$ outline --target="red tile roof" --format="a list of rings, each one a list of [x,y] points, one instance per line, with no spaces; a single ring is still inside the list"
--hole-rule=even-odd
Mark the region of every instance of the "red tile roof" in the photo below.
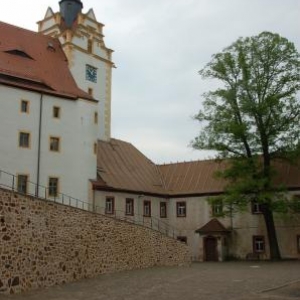
[[[215,172],[224,168],[225,164],[212,160],[186,162],[163,165],[156,165],[145,156],[131,144],[126,142],[111,138],[111,142],[98,141],[98,180],[93,183],[95,189],[114,190],[125,191],[142,194],[144,193],[153,194],[164,197],[183,197],[199,195],[209,195],[222,193],[225,185],[225,180],[220,179],[215,177]],[[285,185],[291,189],[300,189],[300,168],[279,161],[276,165],[279,174],[276,179],[276,183]]]
[[[58,96],[74,99],[81,98],[94,100],[89,94],[79,89],[68,67],[67,59],[61,47],[59,40],[57,39],[11,25],[6,23],[0,22],[0,83],[12,86],[45,93]]]
[[[211,220],[203,226],[194,232],[204,234],[209,234],[216,233],[225,234],[230,232],[229,230],[225,228],[223,224],[218,220],[217,219],[213,219]]]

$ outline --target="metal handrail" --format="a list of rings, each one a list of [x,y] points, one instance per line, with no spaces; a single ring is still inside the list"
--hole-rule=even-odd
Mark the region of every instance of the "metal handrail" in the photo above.
[[[130,215],[126,215],[125,211],[119,210],[115,210],[111,213],[108,214],[105,207],[96,206],[92,204],[70,196],[66,194],[62,193],[58,193],[53,197],[49,196],[49,188],[42,185],[39,185],[31,181],[26,181],[26,185],[27,187],[25,191],[19,190],[18,187],[17,176],[8,172],[4,171],[0,169],[0,187],[28,196],[31,196],[39,199],[53,202],[98,214],[106,217],[116,219],[152,229],[175,239],[179,234],[177,229],[171,226],[166,222],[158,218],[146,216],[138,214]]]

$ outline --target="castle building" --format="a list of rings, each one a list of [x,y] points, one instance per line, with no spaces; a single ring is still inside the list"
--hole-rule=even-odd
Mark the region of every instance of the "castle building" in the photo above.
[[[266,230],[259,205],[252,205],[246,213],[218,219],[223,204],[210,206],[207,199],[223,192],[225,183],[215,178],[213,173],[223,166],[213,161],[200,161],[163,165],[156,165],[129,143],[111,138],[111,91],[113,62],[112,51],[104,44],[103,25],[98,22],[92,9],[82,13],[83,5],[80,0],[61,0],[59,13],[48,7],[44,19],[38,22],[38,33],[0,22],[0,185],[10,187],[20,192],[65,203],[64,194],[85,201],[88,205],[83,209],[91,209],[102,214],[140,223],[166,233],[175,228],[174,236],[189,245],[194,260],[223,260],[229,257],[242,258],[251,257],[268,258],[268,244]],[[300,205],[299,210],[292,214],[288,220],[276,216],[276,226],[280,248],[284,258],[300,258]],[[286,185],[291,196],[300,201],[300,170],[294,166],[278,164],[279,176],[276,180]],[[13,177],[3,171],[13,173]]]
[[[83,5],[80,0],[59,1],[60,11],[55,13],[48,7],[44,20],[38,21],[39,33],[33,32],[0,22],[0,107],[0,145],[0,165],[2,170],[7,170],[17,176],[15,184],[18,190],[41,196],[56,198],[62,193],[87,201],[90,194],[90,179],[96,179],[97,140],[110,140],[111,90],[111,75],[114,64],[111,60],[112,50],[106,48],[103,38],[103,25],[97,21],[92,9],[85,14],[82,13]],[[45,187],[36,188],[31,182]]]

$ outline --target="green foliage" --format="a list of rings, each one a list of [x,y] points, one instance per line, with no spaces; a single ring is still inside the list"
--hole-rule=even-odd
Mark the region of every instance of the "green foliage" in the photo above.
[[[219,177],[225,178],[228,182],[223,199],[224,203],[238,206],[242,209],[251,201],[266,203],[271,208],[282,210],[286,201],[283,187],[273,186],[273,179],[276,174],[272,163],[277,159],[298,159],[300,152],[300,104],[297,95],[300,89],[300,56],[293,43],[275,33],[263,32],[257,36],[241,38],[220,53],[213,55],[212,59],[200,73],[205,78],[219,79],[222,87],[204,94],[203,107],[195,117],[204,127],[200,134],[195,139],[192,144],[195,149],[217,150],[221,159],[230,158],[226,169],[218,173]],[[277,204],[273,206],[274,194],[277,194]]]
[[[220,53],[214,55],[211,61],[200,73],[204,78],[218,79],[222,84],[221,88],[204,94],[203,109],[194,117],[206,127],[193,142],[193,147],[197,149],[217,150],[221,157],[250,157],[261,154],[267,151],[274,157],[286,157],[299,151],[300,139],[300,129],[299,125],[300,117],[300,106],[296,96],[300,88],[300,61],[299,54],[293,44],[277,34],[263,32],[257,36],[246,38],[241,38]]]
[[[278,160],[284,160],[294,163],[300,159],[300,103],[298,98],[300,87],[300,56],[293,43],[277,34],[267,32],[263,32],[257,36],[241,38],[218,54],[213,55],[212,60],[199,72],[203,78],[217,79],[220,83],[220,87],[203,95],[204,99],[203,107],[195,117],[202,125],[202,130],[192,143],[194,149],[209,150],[216,150],[221,160],[225,159],[226,167],[216,175],[228,181],[223,195],[210,199],[211,203],[222,200],[224,206],[223,215],[230,214],[246,209],[253,202],[261,205],[269,236],[271,258],[280,260],[280,254],[277,242],[272,212],[286,213],[290,211],[290,203],[287,198],[284,187],[275,185],[276,170],[275,166]]]

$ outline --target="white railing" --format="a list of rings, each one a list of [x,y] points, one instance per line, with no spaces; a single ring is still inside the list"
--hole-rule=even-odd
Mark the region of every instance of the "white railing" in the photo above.
[[[27,180],[25,186],[18,186],[17,176],[5,171],[0,169],[0,187],[1,187],[10,191],[37,198],[40,200],[44,200],[53,202],[83,210],[102,215],[107,217],[116,219],[142,226],[158,231],[165,235],[176,239],[179,235],[177,230],[166,222],[158,218],[152,217],[148,217],[141,215],[135,214],[132,216],[128,216],[124,211],[118,210],[114,210],[113,213],[106,213],[106,209],[103,207],[96,206],[88,202],[83,201],[70,196],[63,193],[58,193],[52,197],[49,196],[49,187],[46,187]]]

